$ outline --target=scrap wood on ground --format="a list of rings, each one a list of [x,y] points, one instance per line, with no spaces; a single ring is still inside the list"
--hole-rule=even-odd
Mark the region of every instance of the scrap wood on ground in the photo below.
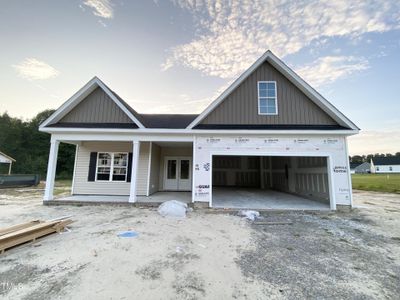
[[[47,221],[35,220],[20,224],[19,224],[4,228],[0,228],[0,254],[4,253],[4,251],[8,249],[37,239],[50,234],[63,231],[67,226],[73,222],[69,217],[63,217],[56,219]]]

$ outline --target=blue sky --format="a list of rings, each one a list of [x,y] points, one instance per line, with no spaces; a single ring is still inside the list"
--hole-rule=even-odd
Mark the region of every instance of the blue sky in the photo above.
[[[199,113],[234,79],[269,48],[358,125],[363,130],[359,135],[350,139],[350,153],[400,152],[400,1],[350,1],[320,1],[281,1],[278,6],[275,1],[224,1],[214,0],[206,1],[184,0],[132,1],[112,0],[18,1],[4,1],[0,12],[0,32],[1,46],[0,67],[0,112],[6,111],[13,116],[28,118],[47,108],[57,108],[96,74],[140,113]]]

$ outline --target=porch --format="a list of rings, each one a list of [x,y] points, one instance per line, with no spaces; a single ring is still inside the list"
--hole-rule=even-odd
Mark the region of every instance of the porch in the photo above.
[[[44,199],[45,204],[50,201],[56,204],[66,203],[159,203],[174,199],[188,203],[191,202],[193,145],[193,141],[130,141],[88,140],[83,141],[65,140],[52,140],[49,160]],[[71,195],[67,197],[55,198],[53,194],[59,143],[62,142],[76,145],[75,159]]]

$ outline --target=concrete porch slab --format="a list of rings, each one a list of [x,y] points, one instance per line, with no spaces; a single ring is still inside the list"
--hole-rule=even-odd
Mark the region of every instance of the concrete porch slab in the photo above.
[[[129,202],[129,196],[105,195],[74,195],[58,198],[54,200],[48,201],[44,201],[44,204],[52,205],[73,204],[81,205],[88,204],[122,204],[141,205],[152,204],[152,206],[157,205],[166,201],[173,200],[177,200],[189,204],[192,200],[192,196],[191,192],[158,192],[148,196],[137,196],[137,200],[134,204]]]
[[[73,195],[65,197],[59,198],[58,197],[55,201],[59,200],[60,201],[65,201],[96,202],[112,202],[116,203],[123,202],[128,202],[129,198],[129,196],[108,195]]]
[[[311,200],[290,194],[271,190],[265,190],[250,188],[220,187],[214,187],[212,192],[213,199],[212,208],[249,209],[283,210],[329,210],[330,208],[329,204],[327,204]]]

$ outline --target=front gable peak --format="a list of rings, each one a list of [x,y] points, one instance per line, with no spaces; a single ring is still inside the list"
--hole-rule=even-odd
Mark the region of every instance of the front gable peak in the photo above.
[[[117,95],[110,89],[98,78],[95,77],[83,87],[59,108],[45,121],[41,124],[40,128],[49,127],[66,127],[113,128],[145,128],[140,120],[139,114],[135,111]]]
[[[215,127],[216,129],[222,126],[293,126],[321,126],[343,128],[358,130],[357,126],[353,123],[336,108],[309,85],[270,51],[269,50],[236,80],[213,102],[187,127],[191,129],[203,129]]]

